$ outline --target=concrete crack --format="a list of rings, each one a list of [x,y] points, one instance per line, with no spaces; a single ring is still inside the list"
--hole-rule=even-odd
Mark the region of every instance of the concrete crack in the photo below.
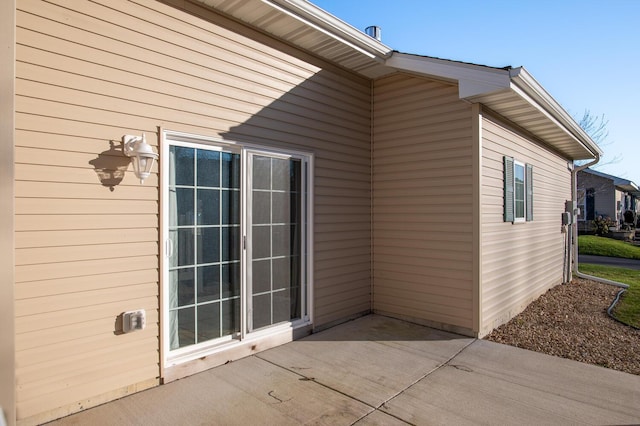
[[[274,395],[275,390],[272,390],[268,392],[268,395],[278,401],[278,403],[282,403],[291,400],[291,398],[284,400]]]

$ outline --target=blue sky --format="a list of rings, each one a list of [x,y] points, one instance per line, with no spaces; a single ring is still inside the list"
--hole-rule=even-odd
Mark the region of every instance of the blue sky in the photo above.
[[[587,109],[595,116],[604,116],[609,134],[601,148],[606,152],[597,170],[632,180],[640,186],[640,107],[637,99],[640,95],[640,0],[455,0],[310,0],[315,4],[360,30],[374,24],[382,28],[382,43],[398,51],[494,66],[524,66],[578,122]],[[620,157],[619,161],[610,163],[616,157]]]

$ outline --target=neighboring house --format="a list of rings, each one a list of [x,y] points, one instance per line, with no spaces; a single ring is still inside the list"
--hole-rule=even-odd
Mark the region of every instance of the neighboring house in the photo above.
[[[577,173],[577,200],[581,213],[578,219],[579,229],[582,233],[591,231],[593,220],[599,216],[611,219],[617,229],[628,223],[635,226],[635,220],[628,221],[634,216],[638,217],[640,198],[640,190],[634,182],[587,168]],[[627,212],[634,212],[632,217]]]
[[[242,0],[45,2],[21,0],[0,5],[3,51],[0,67],[2,99],[1,156],[0,319],[4,327],[1,337],[0,401],[11,425],[15,415],[21,424],[41,423],[227,362],[373,311],[472,336],[483,336],[524,309],[535,298],[563,280],[566,229],[560,225],[566,201],[572,199],[572,160],[597,158],[601,151],[572,118],[523,68],[494,68],[396,52],[303,0]],[[122,137],[144,133],[160,160],[142,185],[123,154]],[[145,309],[146,329],[124,334],[122,312]]]

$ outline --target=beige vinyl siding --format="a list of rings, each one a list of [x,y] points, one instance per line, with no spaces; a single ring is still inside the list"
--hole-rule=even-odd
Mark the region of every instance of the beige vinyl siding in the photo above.
[[[571,175],[565,159],[486,114],[483,120],[482,181],[481,211],[482,215],[482,336],[519,313],[532,301],[551,287],[562,282],[564,243],[565,234],[561,230],[561,214],[565,208],[565,201],[571,199]],[[513,157],[518,161],[533,165],[533,221],[515,224],[503,221],[503,159],[504,155]]]
[[[145,133],[157,152],[158,127],[237,141],[309,151],[315,154],[315,208],[314,323],[319,326],[370,310],[370,83],[198,7],[192,8],[206,20],[153,0],[80,2],[20,0],[17,9],[16,182],[16,315],[17,411],[22,423],[37,423],[159,383],[159,181],[156,172],[141,186],[119,151],[121,135]],[[148,317],[145,331],[122,335],[116,334],[116,316],[130,309],[146,309]],[[127,170],[121,182],[112,187],[103,186],[93,165],[99,158]]]
[[[388,315],[419,320],[425,323],[441,327],[451,327],[468,332],[473,328],[472,285],[472,121],[471,106],[459,100],[457,86],[406,75],[395,75],[375,82],[374,95],[373,196],[373,230],[374,310]]]

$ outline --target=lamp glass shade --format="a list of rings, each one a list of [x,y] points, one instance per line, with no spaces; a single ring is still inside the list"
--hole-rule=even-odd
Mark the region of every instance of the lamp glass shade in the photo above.
[[[158,154],[154,152],[151,146],[146,143],[146,138],[143,133],[143,137],[131,137],[131,139],[125,143],[125,147],[124,151],[127,156],[131,157],[131,160],[135,175],[139,178],[141,184],[150,175],[154,162],[158,158]]]
[[[137,155],[132,157],[132,162],[135,175],[140,179],[141,183],[150,176],[151,169],[153,165],[154,161],[154,157],[148,157],[141,155]]]

